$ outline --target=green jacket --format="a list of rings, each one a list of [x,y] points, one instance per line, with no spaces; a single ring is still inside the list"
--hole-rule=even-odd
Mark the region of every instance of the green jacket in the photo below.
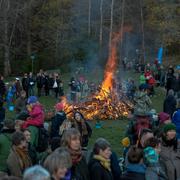
[[[0,134],[0,171],[7,172],[7,166],[6,161],[9,155],[12,144],[11,138],[12,140],[12,135],[14,132],[14,130],[7,129],[3,129],[1,133]]]
[[[146,79],[144,75],[142,75],[144,74],[140,75],[140,80],[139,78],[140,82],[140,86],[142,84],[146,84]]]
[[[39,132],[38,127],[33,126],[29,126],[28,129],[30,130],[31,134],[31,142],[30,143],[35,147],[37,147],[38,143]]]

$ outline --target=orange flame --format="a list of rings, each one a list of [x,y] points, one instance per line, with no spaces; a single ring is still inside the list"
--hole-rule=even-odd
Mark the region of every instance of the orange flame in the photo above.
[[[116,93],[112,95],[111,91],[113,88],[114,75],[116,71],[117,65],[117,45],[120,41],[122,39],[121,35],[123,34],[121,31],[115,34],[114,35],[111,44],[109,48],[109,55],[107,63],[105,68],[104,79],[101,85],[101,88],[99,93],[93,96],[91,101],[89,102],[80,103],[77,105],[68,104],[68,103],[65,97],[63,101],[65,105],[65,111],[67,114],[75,109],[76,109],[82,112],[86,119],[92,119],[96,117],[103,119],[116,119],[120,117],[118,116],[126,116],[128,115],[128,111],[132,108],[132,104],[128,102],[120,102]],[[126,32],[131,30],[131,27],[125,27],[124,30]]]

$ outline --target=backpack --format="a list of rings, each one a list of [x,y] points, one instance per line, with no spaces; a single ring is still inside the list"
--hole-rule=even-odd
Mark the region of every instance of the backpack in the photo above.
[[[43,127],[39,127],[38,130],[38,144],[36,148],[37,152],[42,152],[46,151],[48,147],[49,137],[48,131]]]

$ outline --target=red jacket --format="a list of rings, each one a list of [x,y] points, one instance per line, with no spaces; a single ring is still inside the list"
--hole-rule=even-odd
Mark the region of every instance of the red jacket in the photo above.
[[[43,126],[44,120],[45,115],[44,114],[43,106],[40,104],[35,104],[32,108],[32,109],[29,113],[30,117],[28,117],[26,121],[23,123],[22,128],[26,128],[31,125],[33,126],[37,126],[38,127]]]

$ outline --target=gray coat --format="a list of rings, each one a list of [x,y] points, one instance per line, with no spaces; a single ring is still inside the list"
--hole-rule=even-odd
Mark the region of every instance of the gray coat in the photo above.
[[[160,157],[160,162],[162,166],[162,168],[163,166],[168,177],[168,180],[175,180],[180,179],[180,143],[178,140],[177,144],[177,148],[175,151],[173,146],[167,146],[163,143],[162,142]]]

